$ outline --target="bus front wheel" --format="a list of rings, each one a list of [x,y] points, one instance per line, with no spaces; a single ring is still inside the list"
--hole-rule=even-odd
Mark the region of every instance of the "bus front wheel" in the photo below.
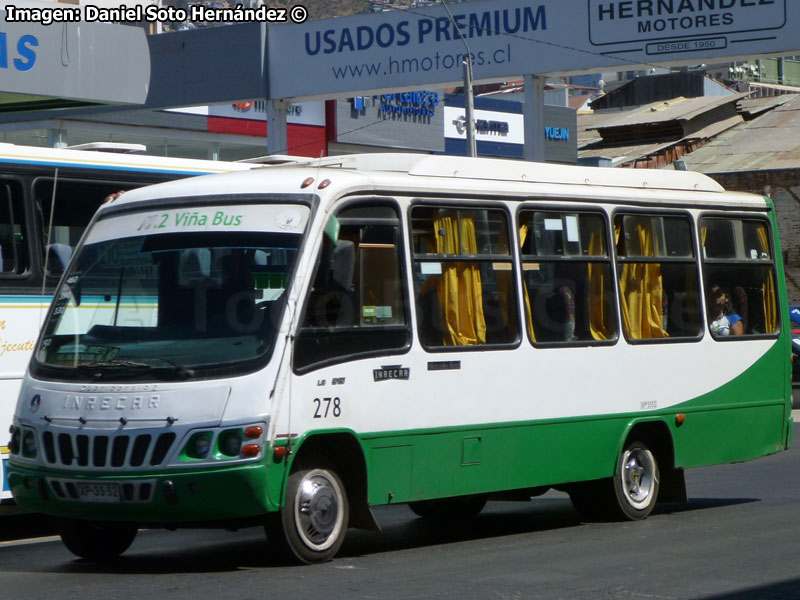
[[[268,518],[266,528],[269,542],[279,550],[307,564],[321,563],[332,559],[340,549],[345,537],[349,518],[349,506],[344,486],[337,474],[333,470],[319,468],[308,470],[300,470],[291,474],[288,481],[285,504],[282,510]]]
[[[68,519],[63,519],[58,524],[59,535],[67,549],[78,557],[97,562],[106,562],[117,558],[129,548],[137,534],[137,525],[125,523],[87,521]]]

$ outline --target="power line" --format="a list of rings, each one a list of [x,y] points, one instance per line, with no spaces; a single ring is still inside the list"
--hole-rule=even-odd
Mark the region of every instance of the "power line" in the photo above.
[[[469,28],[486,34],[495,36],[500,35],[529,42],[589,55],[597,57],[609,58],[608,54],[603,53],[581,48],[577,48],[564,44],[536,39],[508,32],[496,32],[490,28],[471,23]],[[408,8],[401,8],[390,5],[385,12],[400,11],[428,18],[433,18],[439,21],[445,21],[450,22],[449,17],[432,15]],[[634,65],[644,65],[655,68],[669,68],[668,66],[655,63],[634,60],[623,57],[615,56],[614,59],[620,61],[621,65],[625,64]],[[599,71],[603,68],[598,67]]]

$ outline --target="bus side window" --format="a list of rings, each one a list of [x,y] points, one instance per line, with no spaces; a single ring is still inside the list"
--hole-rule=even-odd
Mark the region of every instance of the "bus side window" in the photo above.
[[[769,225],[766,220],[755,218],[733,218],[721,215],[704,217],[700,221],[700,236],[704,268],[704,281],[709,328],[714,339],[735,339],[738,328],[734,329],[735,322],[741,320],[741,330],[744,335],[769,335],[779,333],[779,309],[776,289],[775,270]],[[717,307],[720,302],[725,306]]]
[[[33,192],[42,240],[41,250],[42,256],[42,265],[47,264],[47,277],[58,277],[62,274],[71,255],[96,210],[110,194],[136,186],[113,181],[107,182],[60,178],[38,177],[33,184]],[[53,187],[55,181],[55,203],[53,206]]]
[[[4,275],[20,275],[26,273],[28,269],[28,256],[25,235],[22,190],[17,182],[0,180],[0,273]]]
[[[410,345],[407,311],[407,296],[403,269],[400,221],[396,208],[387,204],[359,204],[341,210],[329,224],[317,262],[317,270],[306,300],[302,325],[295,344],[294,368],[300,370],[367,354],[382,354],[402,351]]]
[[[413,207],[411,212],[414,254],[414,277],[420,342],[427,348],[515,344],[519,339],[519,325],[513,257],[511,252],[507,212],[499,209],[470,209],[421,205]]]
[[[629,340],[655,340],[669,338],[699,339],[702,331],[702,314],[697,263],[690,219],[683,215],[617,214],[614,223],[614,232],[617,252],[619,291],[624,332]]]
[[[617,322],[610,254],[608,248],[606,218],[600,213],[521,210],[519,217],[519,228],[523,270],[523,301],[529,338],[534,343],[574,342],[579,343],[612,341],[617,338]]]

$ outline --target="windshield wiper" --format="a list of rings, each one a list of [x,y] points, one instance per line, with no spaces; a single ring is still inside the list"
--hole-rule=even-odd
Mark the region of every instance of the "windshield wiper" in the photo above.
[[[148,374],[159,379],[164,379],[165,374],[175,374],[184,379],[191,377],[195,374],[193,370],[168,359],[157,357],[157,360],[167,363],[168,366],[159,366],[147,363],[128,360],[115,360],[97,361],[79,364],[77,367],[79,371],[90,372],[95,379],[100,379],[107,375],[118,377],[122,376],[131,377],[136,377]]]
[[[95,379],[100,379],[106,375],[110,375],[119,376],[123,375],[128,376],[137,376],[151,371],[152,366],[148,364],[134,361],[124,360],[106,360],[102,361],[87,362],[77,365],[77,370],[85,372],[90,372]]]
[[[194,376],[195,372],[194,370],[163,357],[155,357],[159,360],[171,366],[167,367],[153,367],[154,369],[165,370],[171,373],[176,373],[185,379]]]
[[[152,368],[152,365],[140,362],[127,360],[115,360],[111,360],[87,362],[79,364],[77,368],[85,368],[89,369],[96,368],[105,368],[109,367],[114,368],[134,368],[141,367]]]

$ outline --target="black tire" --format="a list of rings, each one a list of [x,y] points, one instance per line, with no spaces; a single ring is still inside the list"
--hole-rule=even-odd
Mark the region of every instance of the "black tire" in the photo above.
[[[483,509],[487,501],[486,496],[480,495],[411,502],[407,505],[418,516],[424,518],[442,520],[456,520],[467,519],[477,516]]]
[[[659,487],[659,467],[655,456],[643,442],[635,441],[626,444],[620,455],[616,472],[612,478],[573,484],[567,489],[573,506],[583,521],[641,520],[647,517],[653,510],[657,502]]]
[[[344,541],[349,521],[349,506],[345,488],[337,474],[331,469],[318,468],[309,470],[300,470],[291,474],[288,481],[285,504],[279,513],[268,516],[265,527],[269,543],[278,553],[306,564],[315,564],[329,561],[336,555]]]
[[[128,549],[136,537],[138,529],[136,525],[127,523],[102,522],[66,519],[58,521],[58,528],[60,536],[67,549],[78,557],[97,562],[107,562],[117,558]]]

